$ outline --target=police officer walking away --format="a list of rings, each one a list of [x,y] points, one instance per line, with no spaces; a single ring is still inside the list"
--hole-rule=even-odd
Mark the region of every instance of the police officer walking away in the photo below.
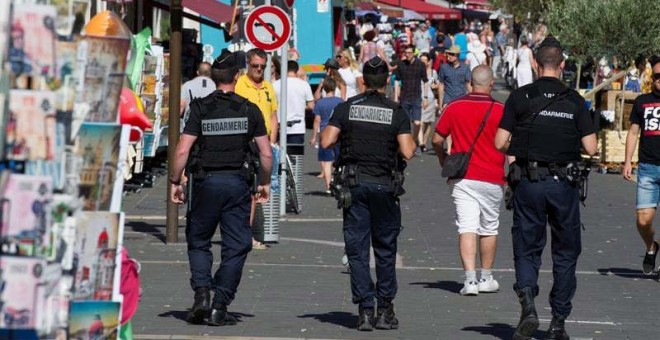
[[[359,305],[359,317],[357,329],[361,331],[370,331],[374,329],[397,329],[398,325],[392,301],[395,297],[397,290],[395,266],[397,249],[397,240],[401,227],[401,215],[398,197],[402,193],[404,158],[409,161],[413,156],[416,146],[411,134],[409,118],[400,105],[386,98],[384,92],[389,79],[387,63],[377,56],[363,65],[363,76],[367,91],[351,98],[346,102],[338,105],[321,135],[321,147],[328,149],[340,140],[341,148],[333,186],[340,205],[343,209],[343,228],[345,248],[351,271],[352,302]],[[377,281],[375,287],[370,275],[369,258],[371,241],[374,249]],[[374,313],[375,302],[374,297],[377,301],[377,313]]]
[[[234,325],[237,321],[235,317],[227,313],[227,307],[233,300],[239,284],[247,255],[251,249],[251,231],[249,224],[251,193],[255,194],[258,202],[265,203],[269,197],[270,176],[272,165],[271,149],[262,114],[257,106],[233,92],[238,76],[238,68],[231,53],[225,52],[214,61],[211,78],[217,85],[217,90],[207,97],[191,102],[190,117],[177,146],[173,177],[169,179],[173,187],[171,201],[181,205],[185,199],[180,179],[190,155],[190,174],[194,178],[191,207],[187,218],[186,235],[191,276],[190,283],[195,292],[193,305],[186,321],[195,324],[201,324],[206,320],[210,326]],[[212,279],[211,272],[213,257],[211,250],[211,240],[219,223],[222,237],[221,265]],[[256,158],[251,151],[250,144],[254,138],[261,163],[260,182],[245,169],[257,168],[248,161]],[[215,293],[212,304],[209,297],[211,288]]]
[[[513,220],[512,235],[516,280],[514,287],[522,308],[520,320],[514,334],[514,339],[529,339],[540,324],[533,300],[540,292],[537,284],[543,249],[546,242],[546,224],[550,223],[553,266],[553,286],[549,296],[553,316],[546,339],[570,339],[563,326],[572,309],[571,301],[576,289],[576,263],[581,250],[581,226],[579,205],[585,177],[588,171],[581,162],[581,146],[588,155],[593,155],[598,151],[594,127],[583,98],[575,91],[566,87],[559,79],[564,65],[561,43],[550,35],[540,45],[536,55],[538,80],[511,93],[507,101],[495,140],[495,147],[516,159],[510,167],[508,178],[509,184],[513,189]]]

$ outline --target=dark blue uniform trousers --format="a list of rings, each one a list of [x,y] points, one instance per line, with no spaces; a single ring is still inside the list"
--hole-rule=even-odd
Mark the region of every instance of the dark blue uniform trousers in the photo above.
[[[395,268],[397,248],[397,240],[401,227],[401,214],[398,199],[393,196],[386,185],[362,182],[356,187],[351,189],[352,205],[343,211],[344,223],[343,229],[346,253],[351,271],[350,275],[351,281],[352,301],[364,308],[374,308],[374,296],[378,301],[378,305],[384,307],[389,305],[396,295],[397,285]],[[369,264],[370,254],[370,245],[373,241],[377,282],[375,287],[371,277]]]
[[[230,304],[233,300],[242,276],[242,272],[247,255],[252,249],[252,235],[249,223],[250,207],[251,203],[250,190],[243,176],[236,174],[208,174],[204,180],[193,180],[191,208],[188,214],[186,230],[189,262],[191,273],[191,285],[193,289],[204,287],[212,287],[215,292],[214,303],[221,304]],[[213,255],[211,251],[211,240],[216,230],[219,223],[222,238],[221,247],[221,263],[212,280],[211,273],[213,261]]]
[[[549,300],[553,316],[568,316],[572,308],[571,301],[576,291],[576,263],[581,250],[581,227],[579,205],[579,192],[577,187],[565,180],[557,180],[552,177],[546,177],[536,182],[531,182],[524,177],[515,189],[513,207],[514,207],[512,236],[516,277],[515,290],[529,287],[533,289],[535,297],[539,293],[538,280],[538,275],[542,260],[542,253],[546,243],[546,225],[550,224],[551,238],[551,248],[553,264],[553,285],[550,295]]]

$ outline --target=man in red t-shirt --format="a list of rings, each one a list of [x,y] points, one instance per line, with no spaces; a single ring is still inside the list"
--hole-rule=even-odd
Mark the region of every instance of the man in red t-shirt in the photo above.
[[[442,167],[447,155],[443,149],[443,143],[449,135],[452,141],[451,152],[468,152],[473,142],[475,144],[464,179],[449,179],[452,195],[456,208],[456,223],[459,235],[459,251],[465,272],[465,283],[460,295],[476,295],[480,292],[490,293],[499,291],[499,284],[492,276],[499,222],[499,215],[505,181],[504,172],[504,155],[495,148],[493,141],[503,114],[503,105],[493,99],[490,95],[494,81],[493,71],[487,66],[481,64],[472,71],[472,92],[451,102],[445,109],[437,125],[433,140],[434,147]],[[476,271],[477,239],[479,237],[481,265],[481,278],[477,280]],[[475,142],[479,128],[489,109],[490,112],[483,129]]]

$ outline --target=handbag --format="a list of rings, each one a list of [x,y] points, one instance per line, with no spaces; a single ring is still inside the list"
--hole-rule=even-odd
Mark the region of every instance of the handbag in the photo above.
[[[464,177],[467,171],[470,159],[477,140],[483,130],[493,107],[495,101],[493,100],[482,121],[480,125],[474,140],[470,147],[469,151],[453,153],[447,156],[442,167],[441,176],[451,179],[459,179]]]

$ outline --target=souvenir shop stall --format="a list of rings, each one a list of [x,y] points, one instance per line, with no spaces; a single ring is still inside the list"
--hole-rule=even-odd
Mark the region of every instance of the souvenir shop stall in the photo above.
[[[25,0],[0,1],[0,142],[4,144],[0,151],[0,339],[103,339],[130,338],[130,320],[137,307],[139,284],[135,262],[131,261],[122,245],[124,222],[121,201],[125,179],[140,172],[144,155],[153,154],[160,131],[160,117],[168,114],[162,107],[167,100],[163,84],[166,59],[162,49],[144,42],[144,36],[135,37],[116,14],[105,10],[84,23],[88,4],[86,0],[37,1]]]

